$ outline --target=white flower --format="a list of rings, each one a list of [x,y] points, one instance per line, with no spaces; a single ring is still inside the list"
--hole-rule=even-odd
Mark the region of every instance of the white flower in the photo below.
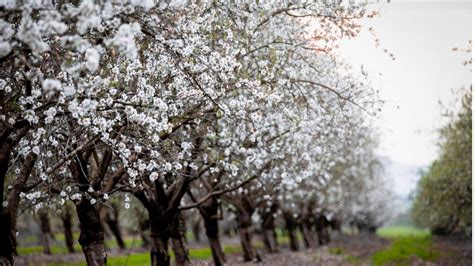
[[[82,195],[78,193],[76,193],[70,196],[70,198],[71,200],[76,201],[80,201],[82,199]]]
[[[89,187],[87,191],[87,192],[92,193],[94,192],[94,189],[91,187]]]
[[[151,173],[149,177],[150,181],[154,182],[154,181],[158,179],[158,173],[154,172],[152,173]]]
[[[42,86],[43,90],[48,92],[51,91],[61,91],[62,85],[60,81],[53,79],[46,79],[42,82]]]
[[[94,48],[90,48],[86,50],[85,55],[87,61],[86,61],[85,65],[88,70],[92,72],[96,72],[99,67],[100,60],[100,56],[99,52],[95,49]]]
[[[93,205],[97,202],[96,201],[95,199],[91,199],[90,201],[91,205]]]
[[[125,209],[129,209],[130,208],[130,204],[129,203],[125,203],[124,206]]]
[[[108,200],[109,198],[108,194],[106,192],[103,196],[104,201],[105,200]]]
[[[63,92],[65,96],[70,96],[74,95],[76,91],[74,87],[72,86],[67,86],[65,87]]]
[[[36,154],[37,155],[39,155],[40,151],[40,150],[39,146],[35,146],[32,148],[32,152]]]
[[[164,169],[167,171],[171,171],[172,167],[172,164],[168,162],[164,165]]]
[[[142,151],[142,147],[139,145],[135,145],[134,150],[139,153]]]
[[[11,46],[9,42],[4,41],[0,41],[0,57],[3,57],[9,54],[11,50]]]
[[[61,191],[60,196],[62,197],[66,197],[67,195],[65,191]]]

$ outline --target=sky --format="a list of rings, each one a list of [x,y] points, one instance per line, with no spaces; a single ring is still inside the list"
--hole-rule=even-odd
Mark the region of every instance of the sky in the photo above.
[[[437,138],[437,129],[443,125],[441,101],[449,106],[454,100],[452,89],[470,86],[471,82],[471,68],[461,64],[471,56],[464,52],[452,52],[453,47],[467,48],[472,32],[472,5],[470,1],[424,1],[392,0],[390,4],[385,2],[370,5],[370,10],[379,10],[380,16],[362,22],[365,29],[372,27],[376,36],[380,41],[380,47],[375,47],[374,36],[367,30],[363,30],[359,37],[341,42],[339,53],[346,61],[356,67],[363,65],[369,74],[372,85],[380,91],[380,96],[385,102],[382,112],[375,122],[380,134],[380,146],[378,152],[385,160],[387,174],[394,184],[394,191],[405,200],[414,189],[419,178],[418,169],[427,167],[436,157],[438,149],[436,144]],[[393,54],[396,59],[392,60],[383,49]]]

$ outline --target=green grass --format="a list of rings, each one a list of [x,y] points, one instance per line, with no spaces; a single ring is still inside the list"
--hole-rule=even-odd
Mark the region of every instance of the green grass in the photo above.
[[[43,252],[43,247],[40,245],[36,245],[34,246],[22,246],[18,247],[18,253],[21,255],[38,254]],[[68,252],[67,248],[64,244],[64,240],[57,242],[59,244],[52,244],[51,249],[52,254],[67,254]],[[131,247],[133,243],[133,247],[140,247],[142,243],[141,239],[125,239],[124,241],[127,248]],[[116,240],[106,240],[106,247],[109,249],[118,247]],[[76,252],[81,252],[81,246],[76,242],[74,245]]]
[[[108,257],[108,265],[112,265],[121,266],[126,264],[129,265],[149,265],[150,261],[150,253],[148,252],[136,253],[131,254],[128,256]],[[189,257],[193,260],[208,260],[212,258],[212,253],[209,247],[189,249]],[[17,248],[20,255],[34,254],[43,253],[43,246],[26,246]],[[224,253],[227,254],[231,254],[242,253],[241,245],[237,244],[235,245],[223,245]],[[53,254],[67,254],[68,252],[62,241],[58,241],[58,244],[52,245],[51,250]],[[82,262],[70,262],[68,263],[53,263],[47,264],[54,266],[85,266],[86,264]],[[131,247],[133,241],[133,247],[138,247],[142,244],[141,239],[125,239],[125,241],[127,248]],[[277,240],[281,246],[289,243],[289,239],[287,236],[280,235]],[[108,249],[117,247],[115,240],[109,240],[105,242]],[[263,242],[255,239],[253,242],[255,248],[262,249],[264,246]],[[81,247],[76,242],[75,246],[76,252],[81,252]],[[173,260],[174,254],[170,248],[170,255]],[[299,234],[297,238],[303,238]]]
[[[357,265],[361,263],[362,261],[361,259],[354,256],[346,253],[341,247],[332,247],[328,250],[330,254],[339,256],[343,256],[345,260],[346,261],[351,264],[353,265]],[[317,260],[317,257],[316,258]]]
[[[408,226],[391,226],[389,227],[385,227],[379,228],[376,232],[378,236],[391,239],[395,239],[403,237],[423,237],[430,236],[430,231],[427,229],[419,229],[414,227]]]
[[[372,261],[375,266],[386,265],[409,265],[414,256],[425,261],[434,261],[441,253],[433,247],[431,236],[428,230],[422,230],[411,227],[399,227],[392,227],[382,228],[376,232],[381,237],[392,239],[391,245],[387,248],[376,252],[372,257]]]

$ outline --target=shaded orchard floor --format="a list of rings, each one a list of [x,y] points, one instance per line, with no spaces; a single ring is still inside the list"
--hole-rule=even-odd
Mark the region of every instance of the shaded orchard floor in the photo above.
[[[418,234],[402,233],[396,230],[392,230],[395,234],[382,237],[372,234],[333,234],[332,240],[328,245],[315,247],[310,249],[301,248],[298,252],[291,252],[288,247],[286,238],[281,238],[280,252],[276,254],[266,254],[260,240],[256,236],[254,242],[257,247],[262,258],[262,262],[242,262],[238,238],[223,238],[223,243],[228,261],[227,265],[267,265],[271,266],[302,265],[393,265],[472,265],[471,254],[471,240],[461,237],[433,237],[425,233]],[[32,254],[21,256],[17,259],[17,265],[85,265],[81,251],[74,254],[60,254],[52,255]],[[108,252],[110,265],[149,265],[148,249],[136,248],[121,250],[112,248]],[[203,243],[191,243],[189,245],[192,265],[212,265],[209,248]],[[382,260],[374,260],[375,255]]]
[[[471,240],[464,237],[452,237],[418,236],[403,236],[395,238],[383,238],[373,234],[359,234],[355,235],[340,235],[333,237],[333,241],[329,244],[325,246],[308,249],[303,249],[297,252],[291,252],[285,248],[281,253],[275,254],[264,254],[262,263],[242,263],[237,256],[230,256],[229,261],[229,265],[263,265],[274,266],[297,265],[344,265],[403,265],[432,266],[436,265],[443,266],[457,266],[472,265],[472,260],[471,256],[472,252]],[[374,258],[375,254],[385,256],[387,260],[381,263]],[[406,244],[406,245],[399,247],[397,243]],[[195,263],[195,265],[207,265],[203,264]],[[405,243],[408,241],[412,241],[412,243]]]

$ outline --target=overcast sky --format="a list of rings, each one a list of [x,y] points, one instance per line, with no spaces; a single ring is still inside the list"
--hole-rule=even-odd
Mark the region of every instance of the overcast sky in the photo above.
[[[465,48],[472,37],[471,1],[424,1],[392,0],[391,3],[372,4],[371,9],[380,10],[380,17],[363,22],[366,29],[372,26],[381,43],[380,49],[374,47],[374,37],[366,30],[359,37],[341,43],[340,53],[347,61],[356,66],[363,65],[370,75],[373,86],[380,90],[380,98],[387,101],[380,117],[376,123],[381,133],[381,145],[378,153],[392,162],[387,168],[389,176],[393,179],[395,189],[398,194],[405,198],[415,186],[418,179],[417,169],[428,165],[436,158],[437,150],[437,130],[442,124],[439,100],[449,104],[452,100],[452,90],[471,84],[471,76],[470,67],[463,66],[462,62],[469,58],[469,54],[451,51],[453,47]],[[387,49],[397,57],[394,61],[384,53],[382,49]]]

